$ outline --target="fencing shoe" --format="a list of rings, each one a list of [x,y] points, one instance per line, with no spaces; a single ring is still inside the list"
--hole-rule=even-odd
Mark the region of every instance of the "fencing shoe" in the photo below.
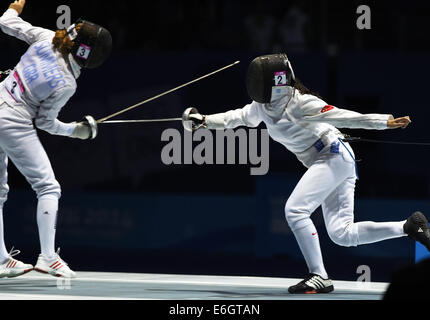
[[[408,237],[420,243],[426,247],[430,252],[430,230],[428,221],[422,212],[417,211],[410,216],[407,220],[403,227],[404,232],[408,235]]]
[[[318,275],[311,273],[303,280],[296,285],[289,287],[288,291],[292,294],[306,294],[327,293],[332,292],[334,289],[331,279],[324,279]]]
[[[0,278],[6,277],[11,278],[19,276],[24,274],[33,270],[33,266],[29,264],[24,264],[24,263],[13,258],[15,256],[19,254],[21,252],[18,250],[14,250],[14,248],[12,248],[9,254],[9,257],[4,263],[0,265]]]
[[[66,262],[61,259],[59,255],[60,249],[58,249],[54,257],[49,259],[40,254],[34,270],[42,273],[46,273],[57,277],[74,278],[76,277],[76,273],[69,268]]]

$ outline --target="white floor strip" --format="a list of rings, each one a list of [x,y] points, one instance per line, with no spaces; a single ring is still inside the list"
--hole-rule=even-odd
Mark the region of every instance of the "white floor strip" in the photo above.
[[[286,290],[290,286],[295,284],[302,279],[297,279],[262,277],[232,276],[186,275],[170,274],[153,274],[119,273],[87,272],[80,271],[76,279],[70,279],[68,283],[62,278],[56,278],[49,275],[32,272],[18,278],[6,279],[0,279],[0,300],[34,299],[75,300],[113,300],[130,299],[125,297],[142,297],[147,300],[156,299],[168,299],[173,296],[182,299],[194,299],[196,292],[200,291],[211,297],[215,291],[228,291],[227,298],[236,292],[246,298],[252,289],[263,291],[254,293],[264,298],[264,292],[283,297],[287,294]],[[387,289],[388,283],[368,283],[345,281],[333,281],[335,292],[339,297],[343,295],[368,296],[382,295]],[[68,284],[74,291],[60,290],[64,284]],[[25,292],[25,286],[30,286],[33,293]],[[16,293],[18,287],[24,293]],[[90,296],[87,289],[91,289],[91,293],[95,296]],[[106,292],[107,288],[114,292]],[[270,293],[270,289],[275,290]],[[58,289],[58,294],[54,291]]]
[[[63,295],[37,294],[10,294],[0,293],[0,300],[6,300],[4,301],[11,300],[135,300],[135,299],[111,297],[84,296]]]
[[[258,287],[286,288],[302,280],[300,279],[277,278],[263,277],[226,276],[190,275],[166,274],[151,274],[121,273],[77,272],[78,277],[70,281],[107,282],[134,283],[180,284],[200,285],[223,286],[235,286]],[[350,291],[354,291],[373,292],[377,293],[385,291],[388,285],[387,283],[378,283],[374,282],[369,283],[346,281],[334,281],[334,285],[338,289]],[[38,274],[33,272],[18,278],[23,279],[35,280],[52,279],[49,275]]]

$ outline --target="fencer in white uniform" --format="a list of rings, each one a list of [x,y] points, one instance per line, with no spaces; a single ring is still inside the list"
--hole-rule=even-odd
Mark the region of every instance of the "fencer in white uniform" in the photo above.
[[[19,252],[15,250],[7,251],[4,241],[3,206],[7,199],[8,190],[7,177],[7,167],[9,158],[30,184],[38,197],[37,212],[37,221],[41,251],[34,269],[54,276],[75,277],[74,273],[55,251],[55,235],[57,219],[58,204],[61,193],[61,188],[55,176],[48,157],[37,135],[36,128],[44,130],[54,135],[59,135],[82,139],[94,138],[97,134],[97,124],[90,115],[80,122],[64,123],[57,119],[59,112],[73,95],[77,87],[76,80],[79,76],[82,68],[99,66],[109,55],[112,42],[109,32],[103,28],[85,21],[80,21],[78,32],[76,24],[68,28],[66,36],[73,46],[67,56],[52,43],[57,32],[33,26],[19,17],[25,4],[25,0],[19,0],[11,4],[9,8],[0,18],[0,28],[6,34],[24,41],[30,46],[6,79],[0,83],[0,277],[14,277],[33,270],[33,265],[23,263],[13,258]]]
[[[247,90],[253,102],[242,108],[212,115],[190,114],[187,119],[192,121],[192,131],[202,127],[220,130],[242,126],[256,127],[263,121],[272,139],[284,145],[286,149],[294,153],[307,169],[288,199],[285,206],[285,217],[296,238],[309,270],[309,275],[298,284],[289,288],[289,293],[325,293],[333,291],[333,286],[324,267],[317,231],[310,216],[321,205],[327,231],[332,241],[341,246],[356,246],[404,236],[408,235],[424,244],[430,251],[430,234],[427,221],[422,213],[414,213],[408,220],[396,222],[354,222],[354,190],[357,177],[354,152],[349,144],[342,140],[346,137],[336,128],[348,128],[382,130],[392,128],[406,128],[410,122],[409,116],[396,119],[391,115],[383,114],[362,114],[329,105],[319,97],[313,94],[296,79],[290,62],[285,54],[276,54],[256,58],[249,66],[247,76]]]

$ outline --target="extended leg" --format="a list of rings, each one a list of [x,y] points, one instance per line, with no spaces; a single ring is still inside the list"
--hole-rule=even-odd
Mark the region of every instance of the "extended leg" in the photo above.
[[[384,240],[401,237],[406,235],[402,229],[406,221],[394,222],[372,222],[370,221],[354,223],[354,199],[355,177],[350,177],[337,187],[324,202],[322,206],[325,223],[329,235],[333,242],[339,245],[346,247],[378,242]]]

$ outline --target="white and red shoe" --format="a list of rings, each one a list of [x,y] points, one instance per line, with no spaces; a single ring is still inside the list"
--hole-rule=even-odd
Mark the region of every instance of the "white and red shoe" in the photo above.
[[[14,248],[12,248],[9,254],[9,258],[2,264],[0,266],[0,278],[7,277],[7,278],[11,278],[19,276],[29,272],[33,270],[33,266],[29,264],[25,264],[22,262],[13,258],[15,256],[19,254],[21,252],[18,250],[14,250]]]
[[[57,277],[74,278],[76,277],[76,273],[69,268],[67,263],[62,260],[59,255],[60,250],[59,248],[53,258],[48,259],[40,253],[38,260],[33,270],[43,273],[52,275]]]

